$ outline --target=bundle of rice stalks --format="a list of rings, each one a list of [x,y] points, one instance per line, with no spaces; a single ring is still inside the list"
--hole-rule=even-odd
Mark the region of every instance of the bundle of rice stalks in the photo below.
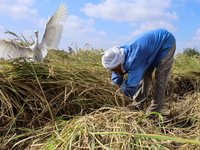
[[[69,121],[60,120],[60,121],[47,127],[36,134],[34,138],[32,135],[32,139],[36,138],[29,146],[30,149],[59,149],[76,150],[86,149],[90,150],[99,149],[111,150],[118,149],[128,150],[129,149],[166,149],[187,148],[191,149],[200,147],[200,141],[196,140],[190,140],[198,137],[198,133],[194,133],[200,129],[197,126],[190,136],[188,133],[184,134],[181,130],[185,130],[182,128],[180,129],[173,127],[173,124],[169,124],[165,125],[165,123],[158,120],[141,119],[144,113],[143,111],[135,112],[130,111],[122,109],[108,108],[104,107],[84,116],[74,118]],[[170,134],[166,134],[167,131]],[[16,143],[20,145],[20,142]]]
[[[197,75],[198,76],[199,76],[200,62],[200,56],[188,56],[181,53],[178,53],[175,57],[173,66],[172,70],[174,74],[178,75],[187,76],[193,77]]]
[[[65,62],[59,59],[59,55],[55,55],[54,59],[50,58],[51,55],[44,60],[49,63],[35,64],[31,62],[27,62],[23,59],[14,60],[10,62],[2,60],[1,59],[0,87],[0,129],[1,127],[0,137],[3,137],[9,133],[11,135],[22,132],[17,129],[21,127],[36,129],[49,124],[64,115],[66,120],[72,117],[70,116],[83,115],[89,113],[96,109],[106,106],[125,106],[126,100],[124,96],[119,92],[118,88],[111,85],[109,79],[105,75],[99,72],[100,65],[95,65],[92,63],[82,61],[80,66],[80,62],[72,58],[66,59],[65,57]],[[54,53],[59,53],[64,53],[61,51],[51,52]],[[0,142],[4,141],[5,138],[2,138]],[[66,52],[64,56],[69,56]]]
[[[153,148],[151,149],[167,148],[171,149],[184,146],[189,147],[196,147],[193,145],[183,145],[182,143],[189,143],[198,144],[199,128],[199,99],[198,95],[186,102],[186,93],[191,93],[190,95],[199,90],[199,79],[197,75],[188,76],[184,76],[184,73],[177,72],[176,66],[173,66],[172,73],[166,93],[164,106],[164,110],[170,110],[169,118],[159,119],[157,121],[141,119],[144,112],[129,112],[121,110],[120,107],[124,107],[129,103],[127,99],[120,91],[118,87],[110,85],[110,73],[101,64],[101,51],[95,50],[87,51],[79,51],[76,53],[69,54],[63,51],[50,50],[43,64],[35,64],[27,62],[22,59],[14,60],[10,62],[1,60],[0,87],[0,147],[7,149],[11,148],[16,149],[23,149],[28,146],[34,148],[39,147],[53,149],[54,147],[66,149],[110,149],[108,148],[118,149]],[[149,99],[151,99],[153,91],[153,87],[151,87]],[[198,141],[191,141],[196,139]],[[173,137],[179,137],[178,139]]]
[[[27,132],[23,139],[14,144],[13,149],[17,147],[21,147],[25,142],[30,143],[27,149],[68,149],[108,149],[108,150],[115,149],[159,149],[196,149],[200,148],[199,129],[200,131],[200,93],[195,93],[193,94],[189,93],[184,95],[184,99],[180,99],[179,102],[174,104],[174,109],[172,109],[169,116],[163,119],[162,116],[154,120],[146,118],[143,111],[132,111],[122,108],[103,107],[89,114],[85,114],[84,116],[71,117],[71,119],[67,120],[60,119],[38,130],[34,130]],[[164,107],[168,107],[172,104],[165,104]],[[25,128],[20,130],[26,130]]]

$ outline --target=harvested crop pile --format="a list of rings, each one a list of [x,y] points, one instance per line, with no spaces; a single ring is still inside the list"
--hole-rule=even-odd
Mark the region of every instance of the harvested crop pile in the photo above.
[[[199,133],[200,125],[198,121],[198,116],[194,113],[198,111],[197,110],[200,102],[197,101],[189,106],[195,108],[187,115],[187,112],[192,110],[187,108],[186,110],[176,116],[163,121],[157,120],[141,119],[144,113],[143,111],[135,112],[130,111],[119,108],[111,108],[103,107],[91,113],[81,117],[77,117],[69,121],[61,121],[57,123],[57,127],[54,125],[51,126],[51,130],[46,128],[40,131],[49,131],[51,132],[39,133],[37,135],[37,139],[33,142],[34,144],[29,145],[29,148],[35,149],[33,148],[49,149],[53,148],[58,149],[109,149],[135,149],[139,148],[144,149],[177,149],[175,148],[192,149],[199,148],[196,144],[200,144],[200,142],[191,140],[183,140],[186,139],[198,139]],[[48,137],[49,141],[44,143],[44,136]],[[193,120],[188,120],[186,116],[190,116],[193,116]],[[185,126],[185,125],[190,122],[190,126]],[[189,100],[186,99],[186,103],[191,100]],[[178,110],[182,112],[182,109]]]
[[[147,148],[157,149],[162,148],[167,149],[186,148],[190,149],[195,148],[199,148],[199,139],[200,123],[199,80],[198,71],[193,69],[193,74],[181,72],[177,69],[173,69],[166,93],[165,101],[162,112],[170,111],[168,116],[161,113],[160,117],[151,120],[145,117],[143,111],[138,112],[125,110],[122,107],[126,106],[129,102],[125,96],[121,94],[117,86],[110,86],[110,73],[101,66],[101,58],[100,51],[96,50],[86,51],[80,51],[76,53],[69,54],[63,51],[56,51],[52,50],[45,59],[45,63],[41,64],[34,64],[17,60],[10,62],[1,60],[0,89],[0,146],[4,149],[22,149],[26,148],[33,149],[41,148],[46,149],[51,149],[55,148],[64,149],[124,149]],[[151,87],[149,99],[151,99],[153,91],[153,86]],[[146,105],[149,105],[149,100]]]

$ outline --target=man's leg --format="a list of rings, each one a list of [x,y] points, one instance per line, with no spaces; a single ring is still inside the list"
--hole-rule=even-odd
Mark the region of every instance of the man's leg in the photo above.
[[[142,80],[141,79],[140,84],[138,90],[134,96],[133,95],[133,100],[132,104],[128,105],[133,107],[137,106],[136,107],[138,106],[139,107],[147,98],[149,94],[149,90],[152,79],[152,72],[153,72],[151,68],[148,68],[143,75]]]
[[[151,100],[151,104],[148,108],[146,114],[148,114],[152,112],[160,112],[164,99],[165,92],[169,78],[170,72],[173,63],[175,48],[176,50],[176,44],[175,42],[169,51],[163,59],[158,63],[157,68],[155,74],[155,80],[156,80],[154,93],[153,98],[152,102]]]

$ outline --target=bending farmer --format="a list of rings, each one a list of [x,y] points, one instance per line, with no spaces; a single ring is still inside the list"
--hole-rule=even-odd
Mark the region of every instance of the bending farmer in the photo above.
[[[170,72],[173,62],[174,54],[176,47],[175,37],[171,33],[164,29],[157,29],[142,33],[133,38],[124,45],[123,46],[110,48],[110,49],[105,51],[102,58],[102,62],[103,66],[112,72],[112,81],[118,84],[121,88],[125,95],[130,97],[134,100],[131,106],[140,106],[147,98],[149,94],[149,89],[152,79],[152,73],[156,67],[155,74],[155,86],[153,98],[150,105],[147,109],[146,115],[155,111],[160,112],[164,100],[164,96],[169,77]],[[128,78],[123,82],[124,73],[128,73]]]

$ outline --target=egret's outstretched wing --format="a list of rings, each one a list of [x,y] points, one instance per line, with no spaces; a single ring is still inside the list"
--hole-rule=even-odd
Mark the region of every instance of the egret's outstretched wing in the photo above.
[[[64,23],[66,21],[67,17],[67,13],[68,11],[65,3],[61,3],[59,7],[53,15],[47,22],[45,30],[39,46],[40,46],[43,56],[44,58],[47,54],[47,50],[50,49],[56,49],[58,46],[61,38],[63,27],[64,26],[60,23]]]
[[[24,57],[32,57],[33,55],[33,53],[31,49],[30,48],[22,47],[13,41],[11,40],[1,40],[0,43],[0,58],[2,58],[6,60],[15,58]]]

